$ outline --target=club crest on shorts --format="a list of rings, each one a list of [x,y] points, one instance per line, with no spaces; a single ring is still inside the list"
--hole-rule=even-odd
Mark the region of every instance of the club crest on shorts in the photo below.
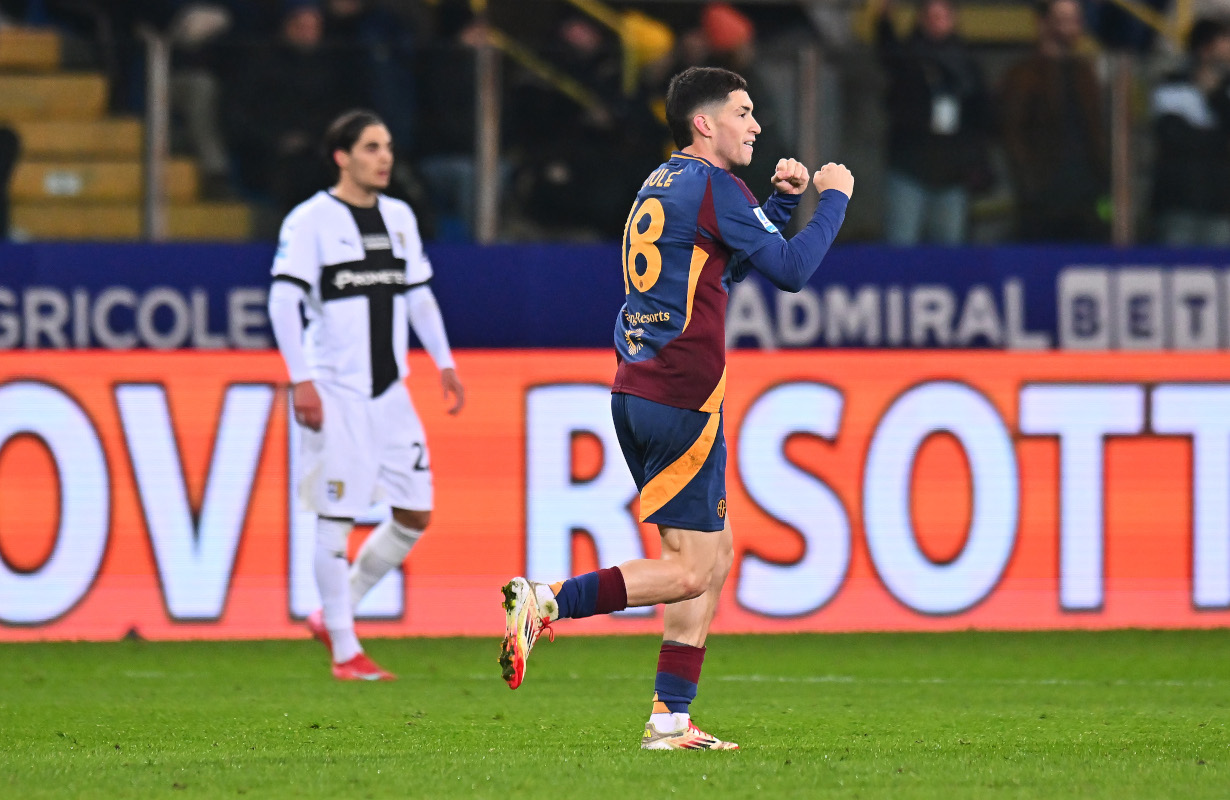
[[[723,498],[718,501],[716,508],[716,512],[719,519],[725,519],[727,508],[726,498]]]
[[[335,502],[341,500],[344,495],[344,482],[339,480],[331,480],[326,482],[326,491],[328,499]]]

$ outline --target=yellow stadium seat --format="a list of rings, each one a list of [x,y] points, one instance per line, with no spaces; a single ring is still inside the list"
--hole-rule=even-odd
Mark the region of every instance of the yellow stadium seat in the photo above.
[[[32,240],[83,240],[110,241],[139,239],[142,234],[142,207],[135,203],[94,203],[80,204],[21,202],[12,206],[12,228],[20,235]],[[169,207],[168,212],[168,235],[173,240],[243,241],[249,238],[251,231],[251,211],[244,203],[194,203]]]
[[[141,162],[134,160],[119,162],[89,161],[40,161],[22,160],[15,169],[10,189],[10,195],[14,201],[124,201],[139,202],[144,196],[144,172]],[[164,184],[168,200],[181,203],[195,200],[198,193],[198,179],[196,163],[186,159],[175,159],[168,162]]]
[[[96,119],[101,117],[106,109],[108,93],[103,75],[90,73],[64,73],[44,75],[0,75],[0,120],[9,121],[40,119]]]

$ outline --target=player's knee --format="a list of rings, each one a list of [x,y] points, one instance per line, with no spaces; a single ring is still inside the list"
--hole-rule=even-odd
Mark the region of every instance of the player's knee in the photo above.
[[[427,510],[417,510],[399,509],[395,508],[392,512],[394,518],[397,523],[407,528],[414,530],[423,531],[428,527],[431,517],[431,511]]]
[[[709,587],[713,570],[695,567],[682,570],[679,581],[679,588],[684,600],[693,599],[703,594]]]

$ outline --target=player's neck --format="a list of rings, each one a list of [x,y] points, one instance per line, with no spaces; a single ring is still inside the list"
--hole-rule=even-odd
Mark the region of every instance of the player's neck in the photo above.
[[[330,190],[335,197],[350,205],[359,207],[368,208],[375,206],[378,200],[378,192],[361,187],[351,181],[341,180]]]
[[[706,146],[709,140],[701,140],[681,149],[681,152],[704,159],[715,166],[729,170],[730,166],[711,148]]]

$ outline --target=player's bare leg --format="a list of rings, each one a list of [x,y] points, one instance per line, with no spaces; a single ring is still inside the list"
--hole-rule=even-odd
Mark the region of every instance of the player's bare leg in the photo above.
[[[710,625],[715,615],[723,586],[733,563],[733,536],[729,523],[720,532],[698,532],[663,528],[663,561],[682,560],[686,563],[695,563],[695,557],[690,559],[683,556],[682,549],[701,547],[704,551],[704,561],[711,564],[703,593],[693,598],[669,604],[664,611],[664,640],[699,647],[704,647]]]
[[[660,559],[637,559],[621,564],[630,607],[666,603],[665,639],[703,647],[709,625],[716,611],[717,597],[733,563],[733,537],[728,523],[722,531],[707,532],[661,527],[662,555]]]
[[[551,585],[530,581],[522,577],[515,578],[502,588],[506,627],[499,660],[504,678],[514,690],[524,679],[527,658],[540,634],[549,630],[550,623],[561,617],[577,618],[606,613],[632,606],[646,606],[698,598],[705,594],[715,575],[715,566],[721,563],[720,553],[723,546],[729,549],[729,534],[724,541],[722,532],[701,532],[666,529],[673,532],[664,537],[663,559],[633,559],[619,566]],[[729,569],[728,557],[722,580]]]
[[[687,708],[695,694],[707,635],[725,581],[733,561],[733,538],[728,524],[721,531],[707,532],[662,528],[663,553],[661,559],[639,559],[550,586],[517,577],[503,587],[506,630],[500,658],[505,679],[513,689],[522,684],[528,655],[538,637],[559,617],[582,617],[626,607],[667,604],[664,642],[659,659],[653,715],[645,731],[642,749],[737,749],[737,745],[717,739],[692,724]],[[621,603],[609,600],[617,594]]]
[[[698,550],[706,556],[699,562],[711,565],[705,590],[699,596],[667,605],[664,611],[664,638],[659,660],[653,707],[642,741],[642,749],[737,749],[737,744],[722,741],[698,728],[691,720],[688,707],[695,694],[709,628],[717,609],[722,589],[733,562],[733,537],[728,521],[721,532],[701,532],[662,528],[663,562],[677,561],[696,565]]]

